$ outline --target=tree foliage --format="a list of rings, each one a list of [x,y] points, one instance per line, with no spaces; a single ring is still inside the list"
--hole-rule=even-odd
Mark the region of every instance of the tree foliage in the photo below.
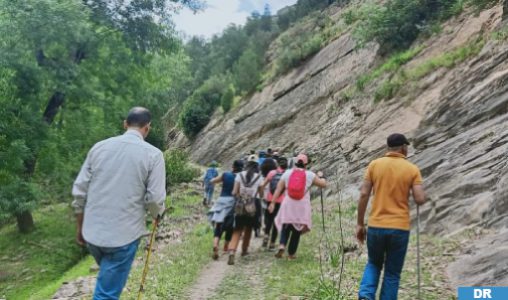
[[[181,51],[181,43],[175,38],[169,16],[182,5],[199,10],[201,1],[187,0],[159,1],[155,0],[131,1],[89,0],[85,1],[71,0],[10,1],[0,0],[0,123],[0,223],[11,216],[25,215],[40,201],[68,200],[70,187],[88,149],[99,140],[122,132],[122,121],[131,105],[147,106],[154,113],[153,132],[149,141],[160,148],[164,147],[163,116],[170,106],[183,102],[187,95],[188,85],[191,80],[188,55]]]
[[[225,113],[229,112],[232,106],[235,95],[235,93],[234,89],[232,85],[230,85],[226,90],[222,96],[221,101],[221,106],[224,112]]]
[[[164,152],[164,156],[166,171],[166,182],[167,186],[173,186],[179,183],[187,182],[191,181],[198,176],[200,172],[198,168],[192,167],[189,162],[189,158],[188,154],[184,151],[180,149],[170,149]]]
[[[466,4],[474,6],[479,9],[483,9],[497,2],[496,0],[444,0],[440,1],[430,0],[389,0],[383,4],[371,3],[363,7],[356,17],[351,13],[347,15],[347,20],[350,24],[356,19],[360,20],[354,34],[362,45],[373,40],[380,45],[380,54],[384,55],[390,53],[406,49],[417,39],[420,33],[428,31],[438,22],[446,19],[462,10],[462,6]]]

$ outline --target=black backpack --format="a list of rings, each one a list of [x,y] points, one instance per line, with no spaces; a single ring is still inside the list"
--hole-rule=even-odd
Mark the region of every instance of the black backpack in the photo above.
[[[283,174],[283,172],[277,172],[272,178],[270,182],[270,186],[269,188],[272,195],[274,194],[278,184]]]

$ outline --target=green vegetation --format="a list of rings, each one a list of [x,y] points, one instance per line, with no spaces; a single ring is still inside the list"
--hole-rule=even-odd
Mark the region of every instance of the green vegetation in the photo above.
[[[221,99],[221,106],[224,112],[225,113],[229,112],[233,104],[235,95],[234,89],[231,85],[229,88],[227,88],[224,94]]]
[[[193,214],[197,214],[198,219],[202,218],[203,213],[199,196],[192,196],[185,191],[179,191],[178,195],[175,199],[171,199],[171,203],[175,209],[170,215],[166,217],[164,223],[171,229],[181,233],[177,241],[171,243],[159,252],[158,255],[152,255],[150,263],[150,271],[145,286],[144,299],[155,299],[159,298],[174,299],[181,299],[184,295],[186,289],[196,278],[204,265],[210,260],[211,230],[210,226],[204,221],[194,221]],[[127,287],[127,291],[121,296],[126,299],[135,299],[136,297],[142,272],[143,264],[140,264],[132,270]],[[141,247],[137,254],[144,257],[145,254]]]
[[[492,33],[492,39],[499,41],[504,41],[508,39],[508,26],[504,26],[503,28],[499,29],[499,30]]]
[[[378,101],[391,98],[403,87],[409,82],[415,82],[439,68],[451,68],[471,57],[478,54],[482,49],[484,45],[484,39],[478,39],[456,49],[432,58],[418,65],[407,70],[400,70],[394,74],[388,79],[382,82],[375,92],[374,99]]]
[[[195,227],[193,232],[184,236],[181,243],[171,245],[160,253],[164,256],[164,260],[159,260],[153,255],[153,263],[150,269],[150,275],[145,286],[146,291],[144,294],[145,299],[155,299],[159,298],[180,299],[183,297],[186,288],[192,284],[199,274],[201,267],[209,261],[210,243],[211,239],[205,238],[210,236],[211,231],[208,224],[201,223]],[[137,295],[142,270],[142,266],[133,270],[129,280],[128,287],[131,292],[127,292],[122,296],[126,299],[135,299]]]
[[[41,299],[39,300],[51,299],[62,285],[66,282],[69,282],[78,278],[79,277],[95,275],[97,273],[91,270],[91,266],[97,265],[96,264],[92,256],[89,255],[87,256],[57,279],[49,283],[41,289],[31,294],[30,299],[33,300]]]
[[[166,171],[166,182],[168,186],[174,186],[180,183],[189,182],[195,178],[199,176],[200,172],[198,168],[192,167],[189,163],[189,159],[188,155],[185,151],[178,149],[170,149],[164,152],[164,156]]]
[[[420,53],[423,48],[422,45],[414,48],[392,55],[388,60],[379,67],[375,69],[371,72],[367,74],[362,76],[358,80],[357,78],[356,86],[358,90],[363,91],[366,85],[378,78],[384,74],[397,71],[404,65]]]
[[[264,75],[264,81],[268,82],[272,81],[277,77],[300,65],[332,41],[340,36],[346,27],[344,23],[340,18],[336,20],[331,18],[326,11],[316,11],[301,20],[279,36],[274,42],[272,46],[274,59],[267,67],[267,71]]]
[[[379,50],[381,54],[385,54],[405,49],[409,47],[428,23],[438,19],[443,11],[446,11],[455,0],[443,1],[398,0],[390,0],[383,5],[370,3],[363,8],[362,15],[359,19],[355,30],[355,34],[361,45],[371,41],[377,42],[380,46]]]
[[[35,212],[33,216],[37,226],[35,230],[27,234],[20,236],[14,223],[0,228],[0,263],[2,267],[0,273],[0,297],[10,299],[27,299],[42,288],[54,289],[59,283],[55,283],[66,271],[84,257],[85,253],[74,241],[75,233],[73,212],[68,205],[60,204],[47,206]],[[84,265],[80,265],[79,273],[87,269]],[[48,299],[46,292],[40,299]],[[52,283],[53,288],[49,287]]]
[[[175,3],[195,9],[202,7],[200,1],[133,1],[121,6],[109,6],[102,0],[81,1],[73,0],[13,1],[0,0],[0,121],[0,224],[10,223],[15,217],[21,233],[35,229],[31,212],[38,204],[67,200],[72,182],[87,152],[95,142],[122,132],[122,121],[130,106],[139,105],[148,107],[153,113],[153,130],[147,141],[160,148],[164,149],[164,122],[162,117],[169,108],[184,101],[190,76],[188,69],[189,60],[167,21],[174,12]]]
[[[407,76],[412,80],[417,80],[429,74],[438,68],[444,67],[447,68],[451,68],[471,57],[478,54],[482,50],[485,43],[483,39],[480,38],[456,49],[446,53],[436,56],[417,66],[407,72]]]
[[[75,243],[75,232],[73,212],[67,204],[56,204],[47,206],[34,212],[34,218],[38,225],[35,230],[20,239],[14,225],[3,226],[0,230],[0,262],[3,267],[0,273],[0,297],[10,299],[32,299],[36,300],[50,299],[64,282],[72,281],[81,276],[95,275],[90,270],[91,266],[95,264],[92,257]],[[166,216],[165,222],[183,232],[190,229],[189,235],[178,249],[170,248],[171,252],[170,259],[177,257],[180,264],[189,260],[196,261],[195,270],[199,273],[201,263],[208,258],[204,251],[208,250],[210,241],[202,236],[209,234],[209,228],[200,222],[195,229],[187,223],[189,214],[193,211],[201,213],[200,196],[194,196],[187,190],[180,189],[175,197],[167,200],[167,207],[171,206],[175,209]],[[176,268],[174,275],[181,275],[177,272],[185,272],[185,268]],[[203,252],[193,252],[188,249],[196,250],[201,243]],[[137,256],[141,256],[145,254],[141,246]],[[140,270],[139,266],[135,272],[135,276],[139,276]],[[131,278],[130,282],[134,285],[138,283]],[[183,256],[184,249],[190,255]],[[193,280],[188,273],[188,279]]]
[[[372,41],[378,42],[380,47],[379,52],[383,55],[406,49],[418,38],[421,33],[436,31],[436,23],[443,21],[454,15],[460,13],[465,5],[473,6],[477,9],[483,9],[498,2],[493,0],[447,0],[443,1],[423,0],[391,0],[381,4],[373,2],[368,2],[359,9],[358,12],[349,11],[346,15],[346,23],[351,24],[355,23],[355,34],[361,46]]]

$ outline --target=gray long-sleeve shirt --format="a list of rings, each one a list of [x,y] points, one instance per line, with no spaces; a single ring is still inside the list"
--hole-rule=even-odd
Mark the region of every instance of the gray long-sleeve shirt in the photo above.
[[[82,232],[84,238],[87,242],[100,247],[120,247],[130,243],[146,233],[145,220],[145,213],[147,209],[154,218],[164,211],[164,201],[166,196],[165,183],[165,167],[162,151],[144,141],[142,136],[137,130],[128,130],[125,134],[99,142],[92,147],[73,186],[72,193],[74,200],[72,204],[76,213],[84,213],[84,218]]]

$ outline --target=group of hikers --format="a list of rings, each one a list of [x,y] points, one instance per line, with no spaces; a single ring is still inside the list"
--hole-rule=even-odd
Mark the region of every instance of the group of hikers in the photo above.
[[[224,252],[229,254],[228,265],[234,265],[235,255],[239,240],[243,235],[241,256],[247,255],[253,230],[258,237],[264,219],[264,237],[262,247],[266,247],[270,250],[275,250],[277,237],[280,231],[280,240],[275,257],[280,258],[284,255],[287,246],[288,259],[295,260],[301,234],[309,231],[312,227],[310,192],[311,186],[326,187],[326,181],[320,171],[316,174],[311,171],[307,170],[308,160],[307,155],[302,153],[288,159],[270,148],[266,151],[260,151],[257,156],[254,150],[239,160],[234,161],[231,170],[218,175],[215,160],[211,163],[204,176],[204,183],[205,191],[203,203],[210,204],[215,184],[222,184],[220,196],[209,211],[209,218],[214,227],[213,259],[219,259],[219,241],[225,233]],[[216,175],[211,180],[210,174]]]
[[[77,223],[76,243],[88,248],[100,268],[96,283],[93,299],[119,299],[128,277],[140,240],[146,233],[145,215],[147,211],[152,218],[159,220],[165,211],[166,185],[165,166],[162,151],[144,141],[150,131],[151,115],[147,108],[133,107],[124,121],[125,133],[99,142],[91,148],[73,185],[72,194]],[[315,173],[307,169],[310,160],[303,152],[287,159],[275,151],[270,150],[258,154],[251,153],[233,163],[231,170],[219,175],[216,170],[206,175],[204,205],[211,206],[214,184],[222,184],[220,196],[210,209],[209,216],[214,225],[213,259],[218,259],[220,237],[225,234],[224,250],[229,254],[228,264],[235,264],[235,255],[239,241],[243,238],[241,255],[247,255],[252,231],[259,233],[263,211],[264,227],[263,245],[276,251],[276,257],[283,257],[287,247],[288,259],[295,259],[301,234],[312,229],[310,186],[325,188],[327,184],[322,172]],[[426,202],[419,168],[406,160],[409,143],[404,135],[396,133],[387,137],[387,155],[373,161],[368,165],[360,192],[356,232],[356,238],[361,245],[367,239],[368,259],[359,288],[358,299],[375,300],[381,272],[384,268],[384,275],[379,296],[381,300],[397,299],[400,277],[409,240],[410,222],[409,198],[411,194],[418,206]],[[373,200],[366,230],[364,218],[371,193]],[[280,234],[279,245],[274,244]]]

